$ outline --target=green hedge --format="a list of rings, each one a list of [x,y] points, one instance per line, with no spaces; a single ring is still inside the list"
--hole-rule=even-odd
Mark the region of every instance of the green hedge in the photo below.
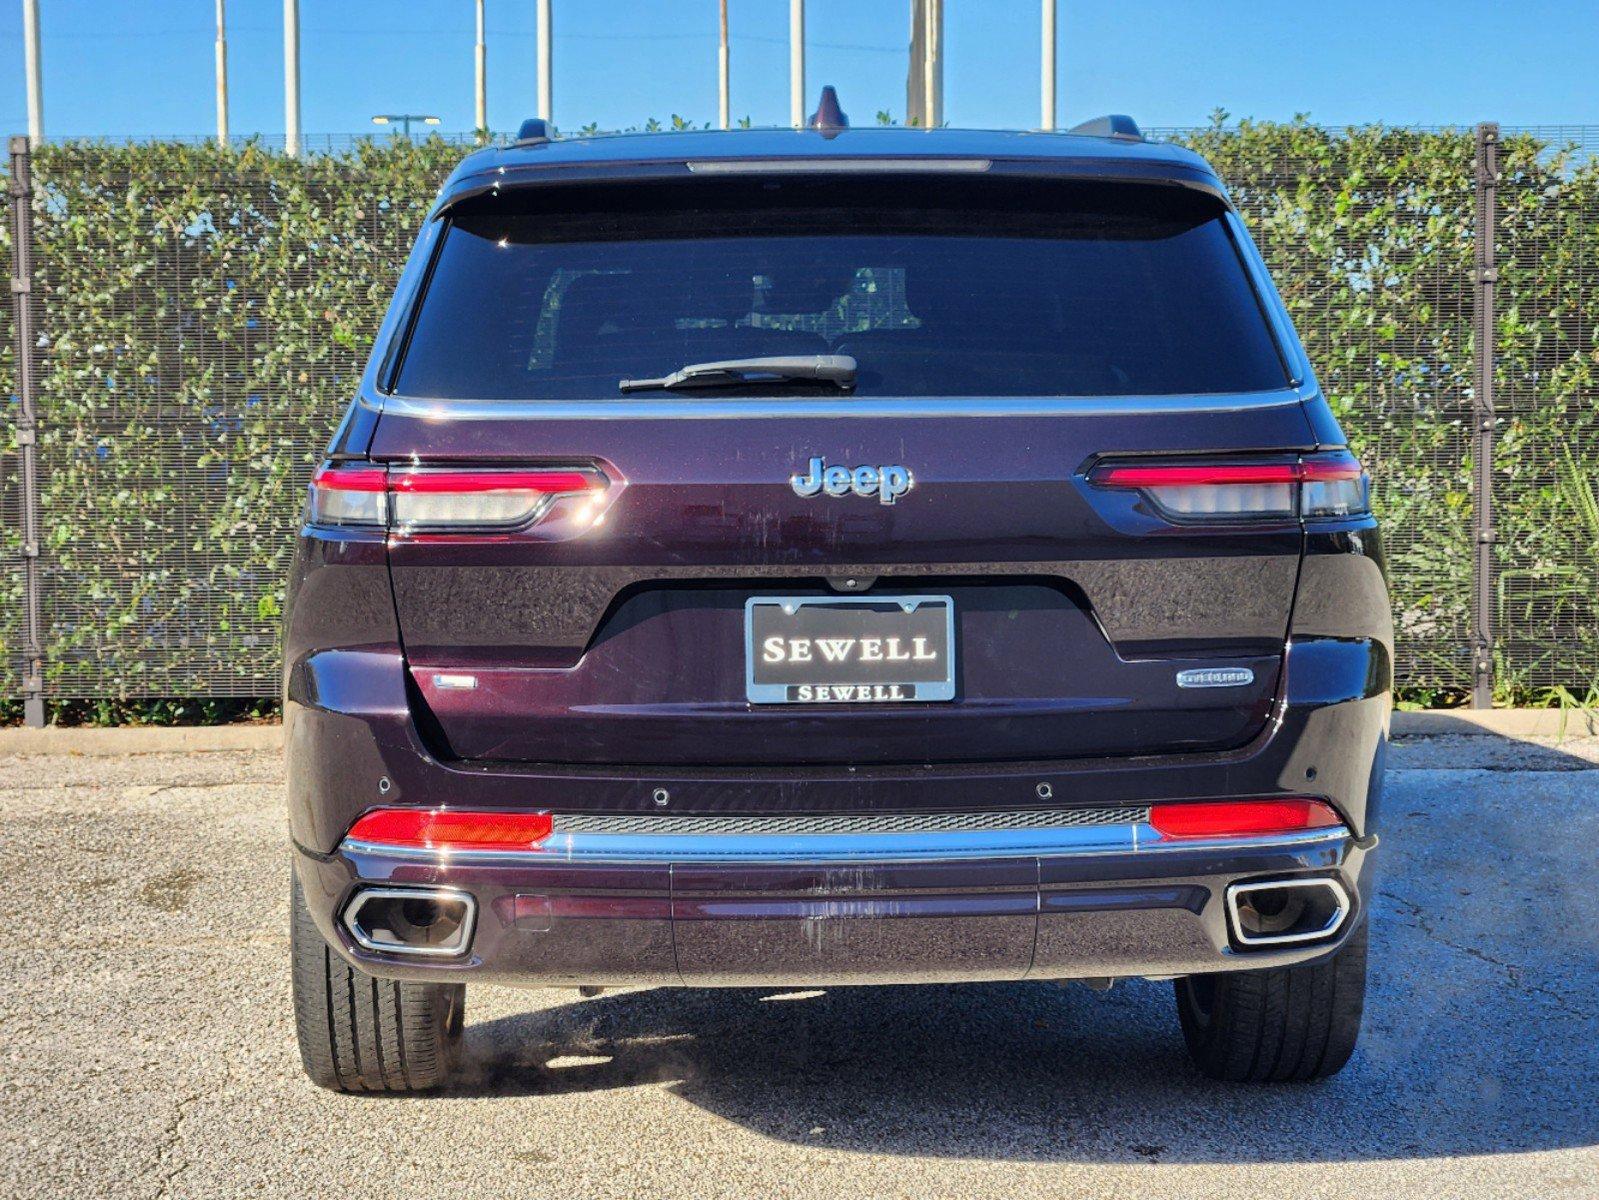
[[[49,692],[54,696],[255,695],[276,691],[277,620],[303,482],[349,398],[401,261],[438,184],[463,151],[437,139],[416,145],[397,138],[297,161],[258,149],[175,144],[45,146],[36,156],[43,388]],[[1336,409],[1372,470],[1393,562],[1402,683],[1440,694],[1469,687],[1471,323],[1472,139],[1469,131],[1328,130],[1302,122],[1211,127],[1177,135],[1209,158],[1229,184],[1269,262]],[[1599,474],[1595,374],[1599,356],[1599,166],[1525,134],[1505,137],[1497,380],[1504,413],[1496,469],[1498,618],[1505,632],[1499,683],[1520,698],[1558,685],[1582,693],[1599,681],[1599,513],[1589,481]],[[0,578],[0,652],[15,665],[18,597],[17,572]],[[16,527],[7,490],[4,552],[13,562]],[[5,341],[0,343],[0,384],[12,391]]]

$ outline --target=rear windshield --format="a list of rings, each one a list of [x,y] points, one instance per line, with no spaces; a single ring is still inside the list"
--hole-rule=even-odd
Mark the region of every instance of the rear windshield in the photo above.
[[[1125,184],[1007,194],[995,189],[921,200],[915,193],[941,190],[937,182],[905,179],[884,195],[841,204],[833,189],[787,183],[712,191],[639,185],[580,197],[552,188],[562,206],[539,212],[494,199],[455,216],[445,234],[400,367],[396,390],[415,397],[488,400],[621,399],[620,380],[664,376],[689,364],[750,357],[846,354],[858,362],[855,394],[864,396],[1159,395],[1262,391],[1286,386],[1287,373],[1216,201],[1172,188]],[[828,394],[814,383],[783,394]]]

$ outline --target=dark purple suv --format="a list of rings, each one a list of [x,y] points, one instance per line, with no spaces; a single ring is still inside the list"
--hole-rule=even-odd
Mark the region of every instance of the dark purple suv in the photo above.
[[[316,1083],[343,1090],[408,1090],[446,1082],[457,1056],[467,982],[586,988],[1171,979],[1187,1045],[1201,1070],[1226,1080],[1305,1080],[1338,1071],[1355,1046],[1364,990],[1369,865],[1390,702],[1392,629],[1367,485],[1224,186],[1194,153],[1142,141],[1122,118],[1080,135],[828,129],[523,141],[469,155],[448,180],[410,259],[355,399],[314,479],[291,585],[284,656],[292,833],[294,995],[303,1063]]]

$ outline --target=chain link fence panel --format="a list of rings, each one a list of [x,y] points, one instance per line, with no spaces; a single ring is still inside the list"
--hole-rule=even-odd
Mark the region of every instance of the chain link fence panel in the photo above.
[[[257,143],[226,149],[200,141],[46,145],[35,154],[45,559],[46,691],[53,698],[274,695],[278,689],[278,641],[284,583],[306,479],[350,398],[397,273],[437,187],[466,147],[447,141],[350,141],[295,161]],[[1393,571],[1400,685],[1417,691],[1466,692],[1472,683],[1473,140],[1471,130],[1364,127],[1337,131],[1297,122],[1154,131],[1203,152],[1228,183],[1308,347],[1330,400],[1370,470]],[[1496,599],[1502,689],[1585,689],[1599,679],[1599,518],[1591,481],[1599,475],[1596,314],[1599,303],[1599,127],[1565,126],[1504,131],[1496,356],[1502,431],[1495,459]],[[0,643],[6,662],[0,692],[15,696],[20,593],[14,453],[0,461]],[[0,381],[16,407],[8,335],[0,338]]]

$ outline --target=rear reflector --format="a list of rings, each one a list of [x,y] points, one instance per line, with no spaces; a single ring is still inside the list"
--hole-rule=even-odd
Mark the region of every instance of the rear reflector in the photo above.
[[[1346,452],[1289,460],[1242,462],[1107,463],[1093,469],[1088,478],[1096,487],[1142,491],[1164,515],[1179,519],[1236,520],[1355,515],[1368,511],[1367,479],[1358,461]]]
[[[368,811],[355,821],[346,835],[346,840],[382,845],[439,850],[527,850],[546,840],[552,832],[552,816],[546,812],[504,812],[489,810],[470,810],[383,808]]]
[[[521,528],[542,518],[558,498],[603,493],[609,484],[605,476],[595,469],[529,469],[485,470],[415,469],[388,471],[384,468],[332,466],[317,470],[311,485],[308,518],[313,524],[388,527],[399,533],[438,531],[502,531]]]
[[[1270,835],[1341,826],[1342,822],[1336,812],[1324,802],[1306,799],[1269,800],[1253,800],[1152,805],[1148,823],[1165,838],[1219,838]]]

